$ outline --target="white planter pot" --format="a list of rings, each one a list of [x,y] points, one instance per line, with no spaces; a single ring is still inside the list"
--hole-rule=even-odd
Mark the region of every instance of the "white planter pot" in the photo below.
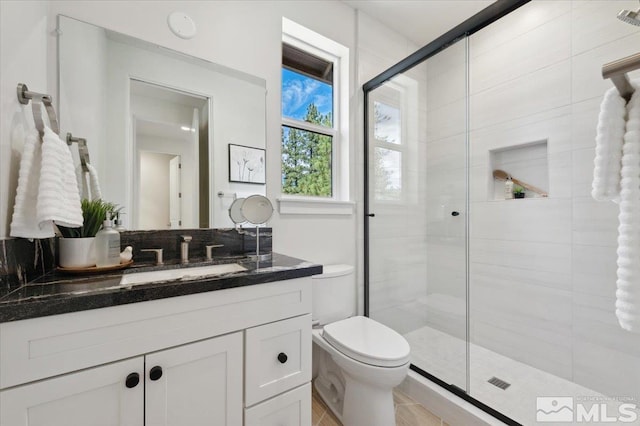
[[[76,268],[91,267],[96,265],[95,246],[95,237],[89,238],[59,238],[59,266],[67,268]]]

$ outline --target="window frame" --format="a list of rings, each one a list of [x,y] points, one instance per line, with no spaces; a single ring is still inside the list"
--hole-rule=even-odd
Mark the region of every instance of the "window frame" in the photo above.
[[[290,20],[283,18],[282,43],[288,44],[333,64],[333,78],[332,87],[333,91],[332,128],[286,117],[280,111],[281,125],[332,137],[331,174],[331,196],[317,196],[301,194],[291,194],[282,192],[282,179],[280,184],[281,201],[341,202],[349,200],[350,193],[349,188],[349,94],[349,49],[344,46]],[[294,72],[298,72],[294,68],[286,67]],[[282,151],[280,157],[280,164],[282,168]],[[279,146],[282,150],[282,139]],[[281,62],[281,70],[285,67]]]

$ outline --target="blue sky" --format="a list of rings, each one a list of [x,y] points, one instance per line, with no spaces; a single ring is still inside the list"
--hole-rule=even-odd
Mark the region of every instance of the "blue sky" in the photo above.
[[[284,68],[282,70],[282,112],[285,117],[302,120],[306,114],[307,108],[309,104],[314,103],[322,115],[332,112],[332,86],[315,79],[306,76]]]

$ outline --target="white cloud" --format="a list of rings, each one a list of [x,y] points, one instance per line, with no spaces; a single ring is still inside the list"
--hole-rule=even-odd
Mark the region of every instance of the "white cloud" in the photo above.
[[[320,87],[320,82],[312,79],[306,79],[302,80],[291,80],[285,83],[282,92],[282,110],[285,115],[291,115],[297,111],[301,107],[310,103],[310,99],[314,99],[314,94]]]

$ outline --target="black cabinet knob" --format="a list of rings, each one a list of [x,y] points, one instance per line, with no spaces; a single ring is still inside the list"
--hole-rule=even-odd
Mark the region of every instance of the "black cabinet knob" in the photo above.
[[[162,367],[158,366],[153,366],[155,367],[152,367],[149,373],[149,378],[153,381],[155,381],[161,378],[163,373]]]
[[[127,388],[133,388],[139,384],[140,378],[139,374],[134,372],[135,373],[131,373],[126,377],[125,384]]]
[[[287,362],[288,358],[288,356],[284,353],[282,352],[278,354],[277,358],[279,362],[283,364]]]
[[[457,211],[453,211],[452,210],[451,215],[455,217],[455,216],[459,216],[461,214]]]

